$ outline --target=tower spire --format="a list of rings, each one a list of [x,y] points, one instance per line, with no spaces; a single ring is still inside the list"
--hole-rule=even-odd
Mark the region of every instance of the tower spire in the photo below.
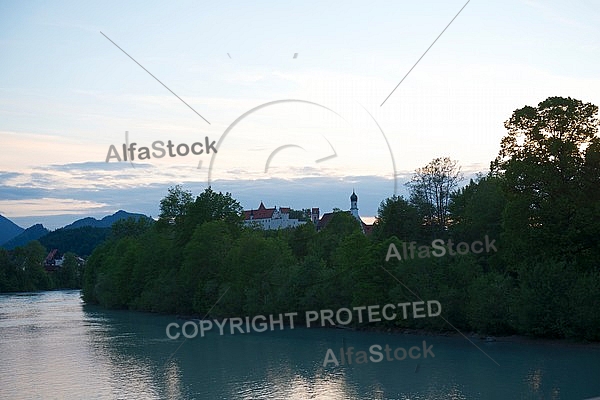
[[[358,203],[358,197],[353,189],[352,195],[350,197],[351,206],[350,208],[350,212],[355,218],[359,218],[357,201]]]

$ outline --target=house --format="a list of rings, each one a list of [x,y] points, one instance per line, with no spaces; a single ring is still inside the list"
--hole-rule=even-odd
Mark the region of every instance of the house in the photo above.
[[[266,208],[261,200],[259,207],[255,210],[253,209],[244,211],[244,224],[248,226],[255,226],[265,230],[273,230],[290,228],[294,228],[306,223],[305,221],[301,221],[297,219],[293,219],[289,217],[290,209],[289,207],[280,207]]]
[[[63,257],[59,257],[58,249],[52,249],[46,257],[43,263],[44,268],[48,271],[55,271],[61,268],[64,260],[64,255]]]
[[[43,266],[46,271],[51,272],[61,269],[64,263],[65,259],[65,255],[58,252],[58,249],[52,249],[46,257],[43,263]],[[82,267],[85,263],[85,260],[78,256],[74,256],[78,267]]]

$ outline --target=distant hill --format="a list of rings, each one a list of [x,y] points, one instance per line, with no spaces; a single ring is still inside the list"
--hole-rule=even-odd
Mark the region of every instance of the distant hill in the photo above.
[[[39,239],[40,243],[49,251],[53,249],[59,249],[60,253],[72,252],[80,256],[85,257],[91,255],[92,251],[101,243],[105,241],[111,232],[111,228],[98,228],[90,226],[82,226],[84,227],[70,229],[62,228],[49,233]]]
[[[90,255],[94,248],[105,240],[111,232],[110,227],[117,221],[130,218],[151,220],[151,218],[142,214],[132,213],[121,210],[113,214],[105,217],[99,220],[92,217],[87,217],[76,221],[64,227],[51,232],[45,228],[41,224],[37,224],[25,230],[19,227],[6,218],[0,219],[0,230],[6,220],[6,226],[14,231],[14,227],[22,230],[5,242],[2,246],[9,250],[22,246],[33,240],[37,240],[50,251],[52,249],[59,249],[61,253],[72,252],[81,256],[86,256]]]
[[[0,245],[12,239],[23,232],[25,230],[13,222],[1,215],[0,216]]]
[[[36,224],[26,229],[18,235],[13,238],[2,245],[5,249],[11,250],[17,247],[26,245],[28,243],[33,240],[37,240],[50,232],[41,224]]]
[[[151,219],[151,218],[145,215],[136,213],[131,213],[121,210],[112,215],[107,216],[99,220],[95,218],[91,217],[87,217],[76,221],[64,227],[63,229],[75,229],[87,226],[98,228],[110,228],[113,223],[122,219],[134,218],[134,219],[138,220],[142,218]]]

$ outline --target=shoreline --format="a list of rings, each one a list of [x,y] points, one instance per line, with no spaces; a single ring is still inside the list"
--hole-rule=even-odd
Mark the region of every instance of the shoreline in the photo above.
[[[571,338],[562,338],[532,337],[518,334],[508,335],[488,335],[471,332],[463,332],[449,331],[441,332],[418,329],[394,328],[360,327],[358,328],[349,328],[352,330],[357,331],[379,333],[386,333],[396,335],[414,335],[440,337],[465,338],[485,343],[505,343],[524,344],[531,345],[536,344],[556,346],[594,348],[600,349],[600,342],[592,342],[581,339]],[[335,330],[340,328],[333,327]]]
[[[483,343],[508,343],[532,345],[538,344],[553,346],[595,348],[600,349],[600,342],[591,342],[583,339],[571,338],[560,338],[532,337],[518,334],[506,335],[490,335],[473,332],[464,332],[460,333],[456,331],[433,331],[422,329],[397,328],[370,326],[365,326],[351,327],[342,325],[306,327],[306,325],[298,325],[297,327],[308,329],[328,329],[347,330],[357,332],[386,333],[392,335],[413,335],[439,337],[448,337],[466,339],[476,341]],[[192,315],[174,315],[176,319],[201,321],[203,317]],[[220,317],[207,319],[221,321],[230,317]],[[170,316],[173,314],[166,314],[158,313],[166,316]],[[141,311],[156,314],[156,313],[148,311]],[[289,323],[284,325],[289,328]],[[129,310],[132,311],[140,311],[138,310]]]

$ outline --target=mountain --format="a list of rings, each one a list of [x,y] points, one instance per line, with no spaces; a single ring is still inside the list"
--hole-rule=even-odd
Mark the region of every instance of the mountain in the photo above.
[[[92,217],[87,217],[76,221],[64,227],[63,229],[73,229],[80,228],[85,226],[89,226],[99,228],[110,228],[114,222],[124,219],[133,218],[137,220],[144,218],[149,219],[151,218],[142,214],[132,213],[120,210],[114,214],[105,217],[100,220]]]
[[[16,235],[11,236],[7,233],[8,240],[1,246],[11,251],[16,247],[26,245],[29,241],[37,240],[48,249],[57,248],[62,252],[70,251],[80,255],[89,255],[97,245],[105,240],[110,233],[110,227],[116,222],[123,219],[133,218],[137,220],[144,218],[151,220],[151,218],[142,214],[132,213],[120,210],[114,214],[105,217],[100,220],[92,217],[83,218],[55,231],[51,232],[40,224],[37,224],[25,230],[19,227],[6,218],[0,216],[0,232],[17,232]]]
[[[33,240],[37,240],[50,232],[41,224],[35,224],[22,232],[18,235],[13,238],[2,245],[5,249],[11,250],[16,247],[23,246]]]
[[[13,222],[1,215],[0,216],[0,245],[12,239],[23,232],[25,230]]]

